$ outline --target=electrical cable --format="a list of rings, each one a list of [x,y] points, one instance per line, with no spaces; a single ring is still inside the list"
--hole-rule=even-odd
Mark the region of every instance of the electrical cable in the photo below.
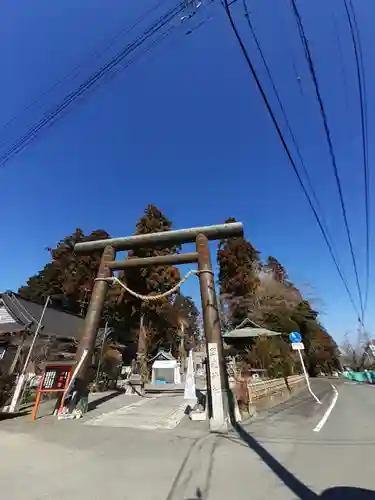
[[[367,128],[368,124],[367,117],[367,103],[365,77],[363,55],[359,30],[354,8],[352,1],[350,0],[348,5],[348,0],[343,0],[350,30],[352,42],[354,50],[358,85],[360,106],[361,128],[364,172],[365,196],[366,241],[366,262],[364,312],[365,313],[367,307],[369,288],[370,266],[370,199],[369,176],[368,149],[368,139]],[[349,5],[351,9],[352,13],[350,13]]]
[[[4,131],[6,129],[19,118],[36,105],[39,104],[38,109],[42,106],[42,99],[49,95],[62,83],[75,78],[80,74],[80,70],[85,64],[94,60],[98,59],[108,51],[121,36],[129,33],[142,22],[152,13],[160,7],[165,0],[161,0],[140,16],[130,25],[123,28],[112,37],[105,46],[104,48],[97,49],[88,56],[85,61],[79,63],[64,76],[60,78],[50,87],[38,96],[0,127],[0,131]],[[0,147],[2,147],[7,143],[2,143]]]
[[[350,249],[359,298],[362,321],[363,323],[364,309],[363,297],[360,283],[357,262],[355,257],[353,244],[350,231],[341,183],[335,155],[329,126],[316,73],[308,41],[304,29],[300,13],[296,4],[296,0],[290,0],[294,17],[295,17],[299,33],[304,50],[305,55],[313,82],[316,95],[319,105],[320,113],[322,117],[326,138],[328,145],[336,183],[338,190],[340,200],[340,204]]]
[[[242,0],[242,2],[245,13],[246,20],[256,46],[260,55],[268,76],[282,113],[287,127],[299,159],[309,187],[316,205],[315,205],[330,243],[335,254],[336,260],[338,260],[338,254],[333,242],[334,241],[330,233],[328,225],[324,216],[323,210],[320,203],[314,187],[312,181],[311,177],[306,166],[300,149],[296,138],[291,127],[287,114],[274,80],[270,69],[266,60],[257,35],[250,17],[250,14],[248,9],[246,0]]]
[[[356,313],[359,320],[360,320],[360,315],[347,283],[336,259],[327,235],[309,194],[305,186],[296,164],[294,161],[279,124],[274,114],[271,106],[254,67],[247,50],[234,22],[229,6],[228,0],[222,0],[225,11],[230,25],[240,47],[243,55],[253,77],[257,87],[262,97],[270,117],[276,130],[284,150],[289,160],[291,165],[310,207],[327,246],[332,259],[352,305]]]
[[[31,141],[35,139],[37,134],[45,127],[53,124],[62,112],[79,97],[110,73],[113,70],[119,69],[117,66],[128,56],[169,23],[180,13],[185,9],[183,3],[179,3],[165,14],[142,34],[129,44],[100,69],[91,76],[74,91],[70,93],[51,111],[45,114],[43,118],[24,135],[10,148],[0,156],[0,167],[2,167],[15,155],[22,151]]]
[[[341,72],[341,76],[344,87],[345,102],[346,110],[348,110],[348,88],[346,74],[344,64],[344,60],[343,51],[338,28],[336,18],[333,11],[332,12],[332,22],[335,34],[338,49],[340,65]]]

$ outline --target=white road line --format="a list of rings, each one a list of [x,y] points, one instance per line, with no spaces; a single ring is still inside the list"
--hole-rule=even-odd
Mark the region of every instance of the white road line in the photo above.
[[[321,419],[313,430],[314,432],[318,432],[322,429],[329,417],[337,401],[338,397],[338,391],[335,386],[331,384],[331,386],[334,392],[334,395],[331,403],[327,410]]]

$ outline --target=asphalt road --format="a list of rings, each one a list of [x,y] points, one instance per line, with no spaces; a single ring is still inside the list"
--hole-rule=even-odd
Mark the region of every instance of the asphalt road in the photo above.
[[[309,499],[375,499],[375,387],[332,379],[318,379],[312,381],[313,390],[322,402],[320,406],[305,390],[296,398],[262,415],[250,425],[244,425],[222,441],[230,442],[216,447],[209,491],[205,498],[209,500],[239,500],[253,498],[257,500],[283,500],[296,498]],[[224,470],[228,480],[223,480]]]
[[[30,417],[0,422],[0,445],[1,455],[0,482],[1,498],[16,500],[64,500],[77,497],[83,500],[243,500],[337,499],[375,500],[375,387],[359,385],[334,379],[312,380],[312,387],[323,404],[318,405],[305,389],[298,396],[260,415],[249,424],[244,424],[229,434],[215,435],[208,433],[206,423],[183,421],[176,427],[166,430],[97,425],[87,425],[81,421],[57,421],[54,417],[31,422]],[[106,411],[118,411],[116,400],[107,402]],[[150,407],[145,403],[141,408],[147,413]]]

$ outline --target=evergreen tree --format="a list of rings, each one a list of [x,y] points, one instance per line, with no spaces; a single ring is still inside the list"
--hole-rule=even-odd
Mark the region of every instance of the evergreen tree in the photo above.
[[[139,322],[139,336],[138,349],[141,372],[146,376],[146,361],[148,353],[152,353],[159,347],[165,344],[169,326],[167,309],[172,308],[172,297],[156,301],[142,301],[125,292],[121,292],[119,303],[124,307],[131,308],[132,313]],[[167,292],[180,281],[180,273],[176,267],[168,266],[153,266],[153,267],[129,269],[121,276],[130,289],[142,295],[161,294]],[[137,223],[135,235],[147,234],[167,231],[171,230],[172,223],[156,206],[149,204],[145,210],[144,214]],[[179,252],[179,247],[175,246],[169,247],[138,248],[129,252],[128,258],[141,258],[173,254]]]
[[[95,278],[99,267],[101,256],[101,251],[93,252],[88,255],[76,254],[72,251],[75,243],[102,239],[106,239],[110,236],[103,230],[95,230],[86,237],[81,229],[77,229],[73,234],[61,240],[54,249],[48,249],[52,257],[52,262],[48,263],[41,271],[29,279],[26,285],[19,289],[19,294],[25,298],[42,304],[50,294],[53,306],[73,314],[84,314],[86,306],[89,302]]]
[[[263,327],[282,333],[283,337],[265,338],[249,345],[248,362],[252,365],[265,367],[272,376],[286,376],[293,372],[293,365],[298,366],[296,356],[291,350],[287,335],[294,330],[302,334],[305,350],[306,363],[310,376],[314,376],[322,370],[328,373],[340,368],[337,345],[319,321],[318,314],[304,298],[297,287],[288,281],[286,271],[276,258],[269,256],[263,268],[268,272],[260,273],[261,266],[258,252],[249,241],[242,237],[220,241],[218,249],[219,280],[222,317],[229,328],[233,328],[248,317],[254,320]],[[196,345],[200,341],[199,313],[192,299],[179,293],[155,302],[141,301],[118,286],[109,290],[104,307],[103,324],[107,319],[115,330],[117,339],[128,346],[127,354],[141,353],[142,373],[146,372],[147,357],[161,348],[169,349],[176,355]],[[51,296],[54,306],[73,314],[85,314],[99,266],[102,252],[98,251],[87,255],[75,254],[72,250],[74,243],[108,238],[109,234],[102,230],[94,231],[87,236],[78,228],[73,234],[63,239],[50,252],[53,259],[40,272],[30,278],[18,292],[25,298],[43,304],[47,296]],[[144,268],[132,268],[120,275],[130,289],[143,295],[160,294],[170,290],[180,279],[179,269],[172,266],[156,266]],[[136,226],[136,235],[167,231],[171,230],[172,222],[154,205],[149,204]],[[136,248],[128,253],[128,258],[140,258],[178,253],[179,246],[168,247]],[[235,222],[233,218],[225,222]]]
[[[330,372],[339,368],[338,351],[337,346],[330,335],[326,331],[318,321],[318,313],[312,309],[308,301],[302,301],[292,313],[292,317],[298,326],[297,331],[301,332],[305,349],[305,353],[307,364],[307,368],[310,376],[316,376],[320,370],[324,370]]]
[[[280,283],[285,283],[287,279],[287,273],[285,269],[275,257],[269,256],[266,263],[264,267],[266,271],[270,272],[273,276],[276,281]]]
[[[142,295],[159,294],[166,292],[176,284],[180,279],[180,274],[177,268],[169,266],[154,266],[152,267],[132,269],[123,274],[129,288]],[[172,223],[158,208],[153,205],[148,205],[145,210],[145,214],[141,217],[136,226],[135,235],[139,235],[162,232],[171,230]],[[176,245],[169,248],[163,248],[159,247],[153,248],[138,248],[128,252],[128,258],[141,258],[165,255],[177,253],[179,249]],[[159,308],[160,302],[146,302],[142,303],[127,294],[127,300],[135,303],[139,309],[141,305],[144,312],[154,310]]]
[[[226,239],[219,242],[217,258],[219,267],[219,279],[221,302],[227,302],[230,313],[232,326],[240,324],[247,317],[249,312],[254,307],[254,294],[259,284],[259,254],[252,244],[243,237]],[[235,219],[227,219],[226,223],[235,222]]]
[[[199,312],[192,298],[181,294],[177,294],[173,302],[172,308],[169,308],[171,313],[171,324],[176,332],[177,330],[179,338],[183,334],[183,346],[188,350],[195,347],[199,343],[200,337],[199,316]]]

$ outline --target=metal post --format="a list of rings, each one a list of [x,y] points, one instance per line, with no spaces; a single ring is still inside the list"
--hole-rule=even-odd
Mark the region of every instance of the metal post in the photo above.
[[[87,386],[88,384],[87,376],[88,369],[92,361],[92,355],[94,350],[95,342],[101,319],[105,299],[108,288],[108,282],[100,279],[109,278],[112,273],[108,266],[109,262],[114,260],[115,256],[115,249],[108,245],[104,250],[97,276],[98,280],[95,281],[80,340],[76,355],[77,364],[82,357],[83,352],[87,349],[87,356],[82,364],[77,377],[76,383],[77,393],[77,403],[81,400],[80,407],[81,411],[86,411],[87,406],[88,394]]]
[[[204,328],[207,350],[208,372],[210,397],[212,404],[212,413],[210,416],[210,429],[216,431],[224,431],[228,430],[228,416],[229,406],[227,386],[227,377],[223,352],[223,348],[218,308],[210,254],[207,237],[200,233],[196,239],[196,247],[198,254],[198,267],[201,272],[199,275]]]
[[[14,412],[16,409],[21,392],[24,384],[26,371],[30,360],[33,349],[42,326],[42,322],[48,305],[51,298],[48,296],[45,302],[39,321],[32,340],[29,351],[27,356],[22,370],[19,376],[13,397],[9,408],[9,412]]]
[[[309,378],[304,362],[302,354],[300,349],[298,349],[299,356],[303,371],[308,389],[310,393],[319,405],[320,404],[322,403],[312,390],[311,387]]]

